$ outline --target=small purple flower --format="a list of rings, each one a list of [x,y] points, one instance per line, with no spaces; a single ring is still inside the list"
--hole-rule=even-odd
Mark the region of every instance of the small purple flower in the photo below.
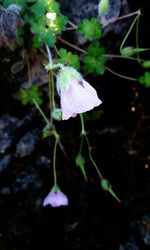
[[[62,115],[62,119],[65,120],[69,119],[70,117],[74,117],[79,113],[83,113],[87,111],[91,110],[102,103],[100,99],[98,97],[96,90],[87,82],[83,79],[79,72],[77,72],[74,68],[65,66],[61,69],[57,77],[57,90],[60,96],[61,102]]]
[[[62,192],[61,191],[59,187],[57,186],[53,186],[53,187],[49,193],[44,200],[43,205],[43,206],[50,205],[53,207],[66,206],[68,205],[68,199],[66,195]]]

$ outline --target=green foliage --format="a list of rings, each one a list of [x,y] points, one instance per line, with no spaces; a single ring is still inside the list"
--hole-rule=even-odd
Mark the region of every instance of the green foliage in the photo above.
[[[59,5],[56,1],[52,0],[51,1],[43,0],[44,1],[39,0],[31,6],[30,11],[27,16],[27,13],[26,16],[26,22],[30,24],[30,28],[31,32],[36,36],[34,36],[34,40],[33,42],[35,47],[39,47],[43,44],[46,44],[51,47],[56,43],[56,35],[61,34],[61,32],[65,29],[67,22],[67,17],[64,16],[60,14]],[[55,15],[53,18],[46,15],[49,13]]]
[[[69,52],[66,50],[62,48],[59,50],[59,54],[60,58],[57,59],[57,63],[61,63],[66,65],[71,66],[74,68],[79,69],[80,67],[80,63],[78,55],[75,55],[70,52]]]
[[[33,104],[34,102],[34,101],[39,105],[43,104],[42,103],[42,98],[41,100],[42,93],[39,91],[37,86],[36,85],[32,85],[30,88],[26,89],[21,89],[17,97],[22,103],[24,105],[29,104]]]
[[[105,63],[106,61],[103,55],[104,55],[105,51],[104,48],[100,47],[98,41],[94,41],[88,48],[88,54],[84,55],[83,59],[82,59],[84,64],[83,68],[86,74],[87,73],[97,73],[98,75],[103,74],[104,74],[105,70]]]
[[[145,85],[145,87],[150,87],[150,72],[145,72],[143,76],[142,76],[138,79],[140,83]]]
[[[105,15],[108,10],[109,6],[109,0],[101,0],[98,7],[99,9],[98,8],[99,14],[100,16]]]
[[[87,181],[87,176],[85,170],[85,161],[84,157],[80,154],[78,154],[75,159],[76,165],[78,167],[79,167],[86,181]]]
[[[26,4],[29,0],[3,0],[3,5],[6,9],[9,5],[14,4],[16,4],[21,6],[25,6]]]
[[[35,35],[33,41],[33,43],[34,47],[38,48],[39,47],[43,44],[47,44],[50,48],[51,47],[56,43],[56,38],[55,36],[51,31],[44,27],[39,28],[37,24],[33,24],[31,28],[32,33],[36,34]],[[37,25],[37,30],[35,26],[35,25]]]
[[[60,13],[60,7],[58,2],[54,0],[4,0],[3,3],[4,7],[8,7],[8,6],[13,3],[20,5],[18,6],[22,6],[23,18],[25,21],[25,23],[29,25],[31,33],[34,35],[33,40],[33,45],[38,48],[39,47],[44,44],[46,44],[51,47],[56,43],[56,36],[62,32],[64,30],[65,30],[68,19]],[[53,14],[55,18],[51,17],[51,18],[47,16],[47,12]],[[30,3],[30,5],[27,4]]]
[[[96,38],[96,39],[100,39],[102,35],[101,26],[97,18],[92,18],[91,20],[85,19],[83,19],[82,23],[79,25],[78,30],[81,35],[85,35],[84,36],[86,40],[90,41]]]
[[[68,22],[68,18],[66,16],[60,15],[59,15],[56,20],[55,22],[57,29],[56,27],[55,33],[57,34],[61,34],[62,31],[65,30],[66,26]]]

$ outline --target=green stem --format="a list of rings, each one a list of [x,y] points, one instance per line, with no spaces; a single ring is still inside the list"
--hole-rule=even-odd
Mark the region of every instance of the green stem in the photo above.
[[[83,115],[81,114],[80,113],[81,126],[81,135],[85,135],[86,133],[84,123]]]
[[[84,139],[84,135],[86,134],[84,123],[83,115],[81,114],[80,114],[81,128],[81,135],[80,133],[81,138],[79,152],[79,154],[81,154],[83,146]]]
[[[54,86],[54,76],[52,71],[51,73],[51,87],[52,95],[51,93],[52,97],[52,108],[55,109],[55,100],[54,102],[55,97],[55,93],[54,89],[55,91]]]
[[[83,54],[87,54],[87,50],[86,52],[84,49],[82,49],[75,45],[65,40],[60,37],[57,37],[58,40],[63,43],[78,51],[82,52]]]
[[[108,71],[115,75],[124,79],[130,80],[133,81],[139,81],[135,78],[129,77],[118,73],[114,71],[108,67],[105,67]]]
[[[40,107],[34,98],[32,98],[32,100],[38,110],[42,116],[47,125],[51,124],[50,123],[49,121]]]
[[[52,114],[51,116],[53,108],[52,105],[52,94],[51,87],[52,89],[51,82],[51,72],[48,72],[48,76],[49,80],[48,83],[48,87],[49,99],[50,113],[50,121],[52,124]]]
[[[91,147],[88,139],[87,134],[85,130],[85,128],[83,116],[84,115],[80,114],[81,126],[81,134],[82,138],[86,137],[85,138],[87,143],[88,148],[89,158],[94,167],[98,174],[101,180],[103,178],[100,171],[99,171],[98,167],[93,158],[91,152]],[[82,150],[83,139],[82,140],[80,146],[80,150]]]
[[[81,154],[83,146],[84,138],[83,134],[82,136],[81,134],[81,139],[80,144],[79,153],[77,154]]]
[[[54,85],[53,72],[49,72],[49,82],[48,84],[49,88],[49,92],[50,108],[50,118],[52,124],[52,112],[55,107],[54,96]],[[48,55],[48,59],[50,67],[51,68],[53,68],[53,64],[51,52],[47,44],[45,45],[46,47],[47,53]]]
[[[52,67],[53,63],[52,60],[52,56],[49,48],[47,44],[45,45],[46,47],[48,58],[49,63]]]
[[[78,26],[74,24],[74,23],[69,20],[68,23],[75,29],[79,28],[78,27]]]
[[[103,179],[102,175],[96,163],[93,158],[93,157],[91,153],[91,148],[87,135],[85,135],[85,138],[87,143],[89,156],[90,160],[98,174],[101,180]]]
[[[134,25],[138,19],[141,14],[140,9],[137,13],[137,14],[130,27],[127,33],[122,42],[120,46],[120,52],[123,47],[131,31],[134,26]]]
[[[139,27],[140,15],[139,17],[136,24],[136,48],[139,48]],[[137,56],[137,60],[140,65],[141,65],[140,53],[138,51]]]
[[[128,14],[124,15],[114,18],[110,19],[109,23],[110,22],[113,22],[127,18],[128,18],[135,15],[140,15],[141,14],[140,9],[136,11]]]
[[[118,198],[112,189],[110,189],[108,190],[113,197],[120,203],[121,203],[120,199]]]
[[[55,141],[53,155],[53,170],[54,182],[54,186],[57,186],[57,181],[56,166],[56,154],[58,142],[58,138],[55,138]]]
[[[132,57],[128,56],[117,55],[109,54],[104,54],[103,56],[106,58],[113,58],[122,59],[126,59],[130,60],[137,61],[137,58]],[[143,60],[141,59],[141,61],[145,61]]]

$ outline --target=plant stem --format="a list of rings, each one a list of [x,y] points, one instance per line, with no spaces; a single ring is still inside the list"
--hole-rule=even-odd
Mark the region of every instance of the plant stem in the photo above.
[[[119,202],[117,203],[121,203],[121,201],[116,195],[112,189],[110,189],[108,190],[113,197]]]
[[[129,56],[116,55],[110,54],[104,54],[103,56],[106,58],[113,58],[122,59],[126,59],[130,60],[137,61],[137,58],[136,58]],[[145,61],[141,59],[139,59],[142,61]]]
[[[124,79],[130,80],[133,81],[138,81],[138,79],[126,76],[118,73],[114,71],[108,67],[105,67],[108,71],[115,75]]]
[[[98,174],[101,180],[103,178],[100,171],[99,171],[98,167],[93,158],[91,152],[91,147],[88,139],[87,134],[85,130],[83,115],[81,114],[80,113],[81,127],[81,134],[82,138],[85,137],[87,144],[88,148],[89,158],[94,167]],[[80,144],[80,149],[82,146],[82,144]],[[81,143],[83,143],[82,140]]]
[[[40,107],[34,98],[32,98],[32,100],[38,110],[42,116],[47,125],[51,124],[50,123],[49,121]]]
[[[110,22],[114,21],[112,22],[120,20],[131,17],[132,16],[137,15],[141,15],[141,13],[140,9],[136,11],[122,16],[110,19],[111,20],[113,20]]]
[[[84,122],[83,116],[84,115],[80,114],[81,126],[81,135],[85,135],[86,134]]]
[[[81,139],[80,143],[79,154],[81,154],[83,146],[84,136],[86,133],[84,125],[84,121],[83,116],[84,115],[80,114],[81,128],[81,134],[80,135]]]
[[[58,185],[57,184],[57,180],[56,167],[56,154],[58,142],[58,140],[59,140],[56,136],[55,141],[53,155],[53,172],[54,182],[54,186]]]
[[[85,136],[81,135],[81,139],[80,144],[79,153],[78,154],[80,155],[82,151],[84,139],[84,137]]]
[[[138,19],[137,18],[136,29],[136,48],[139,48],[139,27],[140,15]],[[141,65],[141,62],[139,52],[137,54],[137,60],[140,65]]]
[[[75,49],[76,50],[77,50],[85,54],[87,54],[87,51],[78,47],[79,46],[74,45],[71,43],[65,40],[60,37],[57,37],[58,40],[67,45]]]
[[[131,31],[134,26],[134,25],[138,19],[141,14],[140,10],[136,12],[138,13],[135,14],[137,14],[130,27],[127,33],[122,42],[120,46],[120,52],[123,47]]]
[[[49,89],[49,93],[50,107],[50,118],[51,124],[53,119],[52,116],[52,112],[55,107],[54,96],[54,83],[53,72],[49,71],[49,81],[48,85]],[[53,66],[52,57],[51,52],[47,44],[46,45],[45,44],[48,56],[49,63],[52,68]]]
[[[89,156],[90,160],[92,163],[99,176],[101,180],[103,179],[102,175],[96,163],[93,158],[92,154],[91,153],[91,148],[88,137],[87,136],[86,134],[85,137],[87,143]]]
[[[49,63],[52,67],[53,63],[52,60],[52,56],[49,48],[47,44],[45,45],[46,47],[48,58]]]
[[[50,120],[52,124],[52,114],[51,116],[53,108],[52,105],[52,94],[51,87],[52,89],[51,82],[51,73],[49,70],[48,75],[48,86],[49,100],[50,114]]]
[[[68,21],[69,24],[75,29],[79,28],[78,27],[78,26],[73,23],[74,22]]]

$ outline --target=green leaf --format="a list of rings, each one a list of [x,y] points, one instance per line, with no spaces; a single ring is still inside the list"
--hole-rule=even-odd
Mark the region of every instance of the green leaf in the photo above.
[[[142,76],[138,79],[140,83],[145,85],[145,87],[150,87],[150,72],[145,72],[143,76]]]
[[[68,18],[67,17],[63,15],[59,15],[59,17],[58,15],[55,21],[56,28],[55,32],[56,34],[60,34],[61,32],[61,31],[65,30],[68,20]]]
[[[75,159],[76,165],[78,167],[79,167],[85,179],[86,182],[87,180],[87,176],[85,170],[85,161],[84,157],[80,154],[78,154]]]
[[[37,86],[36,85],[32,85],[30,88],[26,89],[21,89],[17,97],[17,99],[19,99],[22,103],[24,105],[28,104],[32,104],[35,102],[32,100],[35,100],[38,105],[41,105],[42,103],[42,98],[41,100],[42,93],[39,91]]]
[[[80,67],[80,63],[78,55],[75,55],[70,52],[69,52],[65,49],[61,48],[59,51],[59,56],[61,57],[57,59],[57,63],[61,63],[66,65],[71,66],[74,68],[79,69]]]
[[[56,13],[60,13],[60,4],[56,1],[50,1],[49,4],[47,0],[47,12],[51,12],[54,13],[52,12]]]
[[[85,72],[86,73],[91,73],[104,74],[105,70],[105,63],[106,61],[104,56],[103,56],[105,52],[104,49],[105,48],[100,47],[98,42],[96,41],[95,40],[88,48],[88,55],[87,53],[84,57],[83,55],[83,60],[82,58],[84,64],[83,69]]]
[[[32,14],[33,12],[35,16],[38,17],[45,15],[46,11],[45,5],[41,3],[37,2],[38,3],[33,4],[31,8],[30,9],[32,12]]]
[[[32,3],[36,2],[36,0],[26,0],[27,2]]]
[[[83,22],[79,25],[78,30],[81,35],[85,35],[84,36],[86,40],[91,40],[96,38],[97,39],[101,38],[102,35],[101,26],[97,18],[92,18],[91,20],[85,19],[84,18]]]
[[[16,4],[22,6],[26,5],[26,0],[3,0],[3,5],[6,9],[9,5],[13,4]]]
[[[98,6],[99,10],[98,8],[99,14],[100,16],[105,15],[108,10],[109,6],[109,0],[100,0],[99,7]]]
[[[50,30],[46,30],[48,31],[44,31],[40,33],[35,35],[33,41],[35,47],[37,48],[44,44],[46,44],[50,47],[51,47],[56,43],[56,39],[55,34],[54,36]]]

